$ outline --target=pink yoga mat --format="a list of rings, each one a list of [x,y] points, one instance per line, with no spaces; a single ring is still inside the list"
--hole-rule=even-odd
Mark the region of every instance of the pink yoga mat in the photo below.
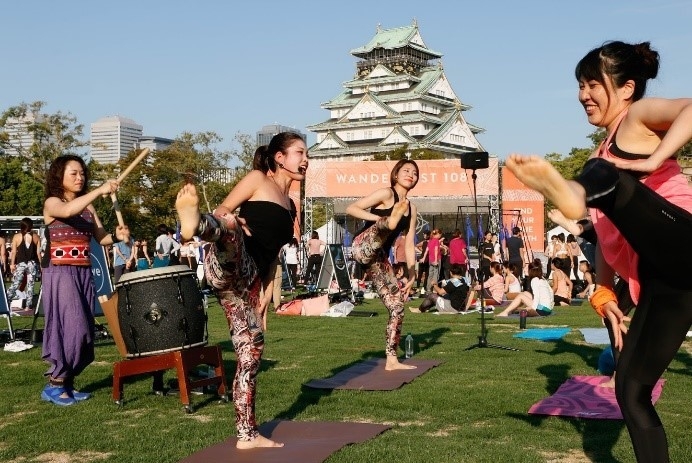
[[[600,386],[604,382],[608,381],[609,377],[605,376],[574,376],[561,385],[553,395],[538,402],[529,409],[528,414],[541,415],[565,416],[595,419],[610,419],[619,420],[623,419],[620,409],[615,397],[614,389]],[[652,395],[652,403],[656,403],[661,394],[665,379],[660,379],[655,386]]]

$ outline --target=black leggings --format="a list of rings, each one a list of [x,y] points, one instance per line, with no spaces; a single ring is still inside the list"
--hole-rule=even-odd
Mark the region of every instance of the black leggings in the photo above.
[[[604,160],[596,158],[588,161],[577,180],[586,190],[587,206],[600,209],[619,230],[639,256],[639,277],[641,284],[640,298],[633,316],[617,363],[616,396],[631,438],[638,462],[669,462],[667,440],[663,426],[650,400],[653,388],[678,351],[692,323],[692,299],[687,272],[681,271],[678,264],[689,262],[692,257],[692,246],[687,237],[692,236],[692,214],[664,199],[626,172],[617,170],[613,165]],[[667,258],[660,237],[667,240],[678,239],[681,248],[675,250],[676,258],[674,262]]]

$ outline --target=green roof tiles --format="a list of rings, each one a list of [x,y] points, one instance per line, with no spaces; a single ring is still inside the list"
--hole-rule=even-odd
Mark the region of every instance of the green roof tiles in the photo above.
[[[376,48],[391,49],[403,48],[408,46],[431,55],[438,58],[442,57],[442,54],[426,47],[423,43],[418,31],[418,28],[416,24],[412,25],[389,29],[384,29],[378,30],[375,36],[364,46],[351,50],[351,54],[355,56],[359,56],[367,54]]]

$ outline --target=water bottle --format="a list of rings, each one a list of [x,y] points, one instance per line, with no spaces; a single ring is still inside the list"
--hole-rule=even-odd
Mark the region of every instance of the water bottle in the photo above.
[[[520,320],[519,325],[520,329],[526,329],[527,315],[528,313],[526,309],[522,309],[520,312]]]
[[[405,358],[410,358],[413,356],[414,348],[413,344],[414,344],[413,338],[411,334],[410,333],[406,336],[405,341]]]
[[[481,309],[481,301],[480,296],[476,298],[475,305],[476,310],[480,311]]]

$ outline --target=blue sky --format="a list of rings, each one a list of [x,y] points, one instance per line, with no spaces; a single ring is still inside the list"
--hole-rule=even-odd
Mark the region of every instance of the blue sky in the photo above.
[[[234,148],[232,137],[238,132],[254,135],[261,126],[277,122],[300,129],[328,118],[328,112],[319,106],[339,93],[342,83],[354,77],[356,59],[348,51],[367,43],[373,37],[378,23],[387,28],[409,25],[415,17],[427,46],[444,54],[442,60],[448,79],[461,101],[474,107],[464,115],[470,123],[487,130],[479,138],[485,149],[502,158],[511,152],[546,154],[553,152],[567,154],[572,147],[586,147],[591,129],[578,102],[573,67],[587,51],[607,40],[650,41],[662,56],[660,77],[649,85],[649,96],[692,97],[692,0],[629,1],[587,0],[572,2],[555,0],[517,1],[360,1],[230,1],[126,0],[116,1],[4,1],[0,18],[0,42],[3,50],[0,71],[0,111],[24,101],[45,100],[48,112],[72,112],[84,126],[87,137],[90,123],[104,116],[118,114],[144,125],[144,134],[173,138],[185,131],[215,131],[224,138],[219,148]]]

